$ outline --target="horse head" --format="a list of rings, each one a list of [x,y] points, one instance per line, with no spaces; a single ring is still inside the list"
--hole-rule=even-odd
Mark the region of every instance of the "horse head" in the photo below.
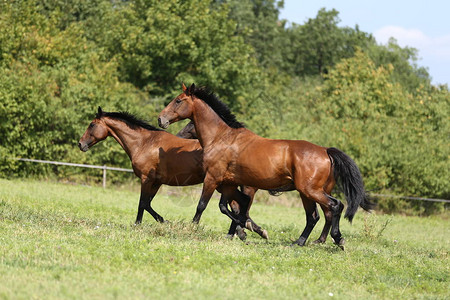
[[[103,114],[101,107],[98,107],[98,110],[95,119],[91,121],[91,122],[87,129],[79,141],[78,146],[80,150],[84,152],[88,151],[90,147],[103,140],[109,135],[107,128],[105,124],[101,119]]]
[[[182,83],[183,92],[172,100],[161,112],[159,116],[158,121],[159,126],[165,129],[171,124],[178,121],[189,118],[192,118],[193,112],[193,92],[195,89],[195,84],[193,84],[188,88]]]

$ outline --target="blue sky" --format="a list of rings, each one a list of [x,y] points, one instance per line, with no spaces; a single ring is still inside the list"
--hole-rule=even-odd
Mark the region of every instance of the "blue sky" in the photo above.
[[[450,84],[450,1],[446,0],[379,0],[375,1],[371,0],[362,1],[350,0],[284,0],[284,8],[281,12],[280,17],[294,23],[302,24],[310,18],[315,18],[319,9],[324,7],[328,10],[333,8],[339,11],[340,26],[348,26],[354,28],[357,24],[361,30],[373,34],[379,44],[386,44],[390,37],[396,38],[400,46],[408,46],[418,49],[419,65],[428,68],[433,84]]]

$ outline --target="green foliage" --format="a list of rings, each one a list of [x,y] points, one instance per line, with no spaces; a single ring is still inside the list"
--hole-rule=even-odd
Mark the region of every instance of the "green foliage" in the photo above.
[[[391,74],[391,82],[395,82],[400,84],[410,92],[415,93],[417,88],[418,89],[425,86],[430,87],[430,78],[428,72],[424,67],[417,66],[418,56],[417,50],[409,47],[401,48],[394,39],[391,38],[387,46],[371,45],[367,50],[372,60],[378,65],[383,65],[385,66],[392,65],[394,70]]]
[[[343,60],[330,72],[309,108],[309,113],[315,122],[309,125],[312,139],[323,145],[332,145],[342,149],[356,160],[365,178],[368,190],[398,192],[414,195],[427,195],[440,198],[448,197],[449,190],[445,181],[449,170],[443,165],[448,163],[447,150],[448,142],[439,137],[442,132],[449,132],[450,125],[448,120],[449,94],[445,89],[435,90],[431,93],[421,88],[414,95],[405,91],[400,84],[389,82],[394,68],[377,67],[365,53],[358,51],[353,58]],[[438,170],[439,176],[431,175]]]
[[[1,19],[6,25],[6,31],[0,34],[1,43],[12,55],[4,55],[0,69],[0,132],[2,160],[1,169],[4,175],[27,173],[38,174],[52,172],[53,168],[38,165],[28,166],[8,159],[18,157],[54,160],[88,161],[105,164],[122,165],[129,164],[121,149],[116,145],[104,148],[102,153],[94,154],[90,159],[80,153],[76,146],[79,138],[95,114],[98,104],[109,110],[126,110],[142,102],[140,94],[132,85],[117,81],[117,65],[113,62],[101,62],[93,46],[82,35],[82,29],[74,24],[61,31],[54,27],[53,19],[43,17],[33,10],[28,11],[30,17],[25,25],[20,18],[13,18],[23,7],[11,5],[2,10],[7,18]],[[20,35],[7,39],[8,28],[14,28]]]
[[[283,52],[283,46],[287,41],[284,27],[286,22],[279,20],[279,11],[283,5],[283,1],[268,0],[216,0],[215,2],[221,5],[225,4],[230,8],[229,17],[236,22],[236,34],[243,37],[246,43],[250,44],[255,50],[255,55],[262,67],[267,68],[277,68],[284,63]]]
[[[154,95],[167,96],[180,89],[181,82],[189,83],[194,82],[208,86],[213,89],[232,105],[238,108],[235,98],[246,93],[245,89],[258,79],[256,61],[252,58],[253,50],[243,42],[241,35],[235,35],[236,24],[228,18],[228,10],[226,6],[210,7],[210,1],[199,0],[183,1],[171,0],[169,1],[134,1],[124,4],[117,9],[109,8],[104,15],[90,18],[86,23],[88,27],[86,31],[87,38],[94,41],[105,53],[106,59],[117,60],[121,79],[132,83],[137,87]]]
[[[287,48],[285,48],[287,60],[289,61],[285,68],[291,73],[298,75],[315,75],[326,74],[340,59],[351,57],[357,47],[363,47],[374,42],[372,37],[364,32],[359,31],[358,26],[354,29],[337,27],[340,21],[337,10],[326,11],[325,9],[320,9],[315,19],[310,19],[303,25],[294,24],[291,28],[287,29],[287,35],[290,41]]]

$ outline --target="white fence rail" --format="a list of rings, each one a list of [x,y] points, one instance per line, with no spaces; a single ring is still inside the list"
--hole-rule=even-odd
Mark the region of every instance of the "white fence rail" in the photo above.
[[[106,188],[106,172],[107,170],[127,172],[133,172],[132,169],[119,168],[113,167],[92,165],[71,163],[63,162],[42,160],[22,158],[13,158],[16,160],[27,162],[45,163],[49,164],[70,166],[77,167],[91,168],[98,169],[103,169],[103,188]],[[368,196],[375,198],[395,198],[409,200],[414,200],[435,202],[439,202],[450,203],[450,200],[445,199],[427,198],[406,196],[402,196],[372,193]]]
[[[409,200],[418,200],[422,201],[439,202],[450,203],[450,200],[443,199],[429,198],[416,197],[406,196],[389,195],[385,194],[380,194],[372,193],[371,192],[370,197],[379,198],[395,198]]]
[[[47,164],[60,165],[76,167],[92,168],[97,169],[102,169],[103,171],[103,188],[106,188],[106,180],[107,170],[117,171],[128,172],[135,172],[131,169],[120,168],[114,167],[91,165],[62,162],[55,161],[41,160],[34,159],[20,158],[14,158],[14,160],[17,160],[27,162],[45,163]]]

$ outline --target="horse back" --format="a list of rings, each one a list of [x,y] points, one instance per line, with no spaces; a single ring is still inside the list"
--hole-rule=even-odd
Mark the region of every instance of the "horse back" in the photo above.
[[[229,165],[234,167],[234,172],[236,181],[252,186],[252,185],[267,189],[284,186],[289,186],[293,184],[296,178],[301,178],[306,181],[312,178],[317,178],[314,174],[321,174],[320,179],[324,178],[324,182],[318,182],[314,184],[324,185],[328,179],[331,173],[331,162],[325,148],[303,140],[287,140],[267,139],[255,135],[253,136],[244,136],[236,141],[239,145],[239,150],[234,162]]]

